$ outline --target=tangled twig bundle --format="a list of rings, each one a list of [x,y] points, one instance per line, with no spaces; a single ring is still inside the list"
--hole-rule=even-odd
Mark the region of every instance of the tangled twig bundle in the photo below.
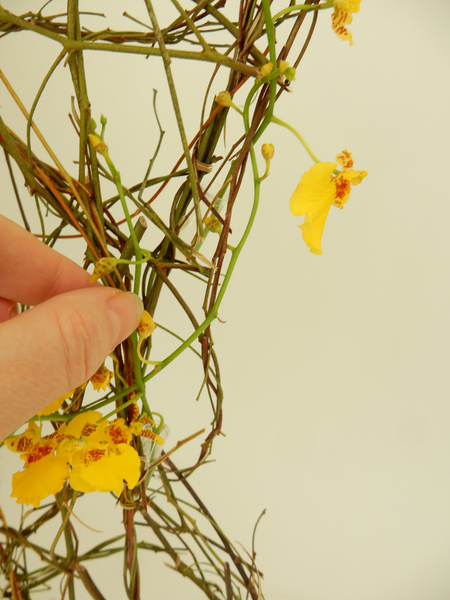
[[[62,597],[75,598],[74,578],[80,579],[92,597],[101,600],[101,582],[95,584],[87,570],[86,561],[124,551],[124,582],[128,599],[142,598],[139,561],[149,560],[145,551],[166,553],[173,560],[173,568],[196,584],[211,599],[262,598],[261,574],[256,565],[254,543],[247,555],[235,548],[192,487],[188,477],[210,457],[214,440],[221,432],[225,396],[211,330],[240,253],[249,235],[257,209],[261,183],[268,174],[275,148],[265,143],[262,149],[267,171],[260,176],[254,148],[271,122],[293,129],[273,115],[278,98],[286,93],[311,39],[320,10],[334,6],[333,27],[340,37],[352,40],[345,27],[358,7],[343,9],[339,3],[306,0],[305,5],[287,6],[273,16],[269,1],[240,0],[232,17],[226,1],[198,0],[190,11],[171,0],[178,16],[167,24],[162,10],[154,10],[151,0],[145,0],[146,23],[124,12],[136,31],[115,31],[107,27],[95,32],[88,28],[90,13],[80,13],[78,0],[68,0],[65,14],[50,14],[51,3],[37,12],[15,15],[0,6],[1,37],[27,32],[50,39],[59,52],[28,109],[14,91],[12,74],[0,72],[1,79],[25,117],[25,136],[16,134],[0,116],[0,138],[25,227],[29,230],[27,215],[30,206],[21,199],[10,162],[15,161],[35,202],[41,225],[40,239],[51,247],[61,247],[66,237],[81,236],[85,242],[84,268],[96,268],[91,280],[101,279],[104,285],[137,293],[142,298],[148,322],[112,353],[112,372],[105,368],[90,380],[107,393],[99,400],[88,401],[85,384],[71,391],[22,434],[6,442],[9,447],[19,446],[27,462],[24,474],[31,473],[31,452],[44,448],[53,459],[62,461],[64,472],[59,489],[41,506],[42,499],[31,494],[28,504],[35,505],[16,529],[2,513],[1,567],[7,578],[4,596],[24,600],[57,576],[62,576]],[[86,52],[126,53],[162,62],[184,153],[174,158],[169,172],[158,172],[158,153],[163,142],[164,112],[158,111],[155,91],[153,107],[160,133],[159,144],[141,181],[130,186],[122,181],[114,157],[115,140],[108,138],[107,119],[100,115],[101,107],[91,107],[84,62]],[[188,348],[200,358],[204,374],[200,392],[208,394],[213,418],[207,428],[170,447],[165,443],[166,431],[163,415],[156,414],[147,396],[153,380]],[[44,89],[56,70],[66,65],[70,70],[74,93],[70,118],[80,144],[72,153],[78,165],[76,177],[68,173],[33,120]],[[76,505],[87,491],[110,491],[123,510],[124,535],[107,540],[80,554],[75,524]],[[94,483],[76,467],[80,448],[94,448],[93,435],[115,458],[126,452],[112,437],[114,426],[139,458],[139,477],[120,471],[120,493],[112,486]],[[205,93],[200,127],[194,137],[188,140],[171,67],[174,60],[210,63],[210,82],[198,83]],[[153,323],[163,288],[167,287],[192,324],[192,334],[184,339],[160,324],[161,328],[177,340],[177,348],[165,358],[151,356]],[[253,173],[254,204],[245,230],[237,246],[228,243],[235,209],[246,171]],[[236,139],[227,140],[230,150],[225,157],[216,156],[217,145],[224,134],[228,116],[235,109],[242,115],[242,131]],[[203,440],[195,463],[176,467],[170,454],[200,434]],[[35,545],[29,538],[54,519],[63,519],[50,549]],[[203,285],[202,318],[198,318],[199,306],[190,304],[184,289],[192,276]],[[160,208],[160,202],[173,179],[179,183],[167,218]],[[53,161],[36,154],[31,143],[33,129]],[[213,89],[218,69],[227,69],[228,81],[225,90]],[[215,249],[206,256],[201,251],[206,237],[216,239]],[[245,90],[243,111],[234,104],[233,96]],[[193,235],[187,240],[184,227],[188,219],[195,222]],[[298,33],[304,33],[302,47],[291,57]],[[152,543],[140,540],[143,527],[153,533]],[[25,558],[34,553],[42,562],[37,569]],[[65,555],[55,550],[59,539],[65,540]],[[80,418],[89,429],[73,433]],[[283,46],[276,47],[277,30],[282,30]],[[106,195],[111,183],[117,188],[113,195]],[[101,408],[106,414],[99,420],[97,411]],[[150,225],[153,236],[143,236]],[[148,248],[149,237],[158,241]],[[168,501],[170,510],[163,508],[162,501]]]

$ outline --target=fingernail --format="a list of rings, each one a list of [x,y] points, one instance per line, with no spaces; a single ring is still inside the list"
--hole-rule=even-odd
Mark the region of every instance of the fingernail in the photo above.
[[[137,327],[141,319],[144,308],[142,301],[136,294],[129,292],[118,292],[108,300],[107,305],[108,315],[111,323],[113,343],[115,347],[130,335]]]

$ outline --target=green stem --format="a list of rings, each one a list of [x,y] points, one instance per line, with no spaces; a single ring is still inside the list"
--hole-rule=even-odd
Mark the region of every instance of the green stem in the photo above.
[[[264,175],[259,178],[258,181],[260,182],[267,178],[269,176],[270,170],[270,160],[267,160],[266,163],[266,169]]]
[[[148,261],[151,257],[151,252],[148,250],[141,250],[141,251],[144,255],[144,257],[139,261],[134,261],[122,258],[116,259],[116,264],[138,265],[141,265]]]
[[[93,50],[137,54],[148,56],[162,56],[161,50],[152,46],[131,45],[127,44],[115,43],[88,42],[80,40],[69,40],[65,37],[45,28],[38,26],[11,13],[0,6],[0,21],[5,24],[14,24],[20,29],[29,30],[54,40],[58,42],[69,52],[81,50]],[[170,58],[177,58],[210,62],[227,67],[235,71],[242,73],[251,77],[256,77],[259,71],[257,67],[252,67],[239,61],[232,60],[214,49],[209,51],[195,52],[183,50],[168,50],[167,53]]]
[[[223,202],[223,198],[230,184],[230,178],[235,166],[236,161],[235,160],[231,162],[231,166],[227,174],[225,179],[225,183],[222,187],[222,189],[218,195],[216,200],[214,204],[214,209],[219,212]],[[205,227],[203,237],[201,241],[195,246],[195,250],[199,251],[205,240],[209,232],[210,231]],[[242,116],[242,112],[233,104],[232,105]]]
[[[262,0],[262,4],[266,27],[266,32],[269,48],[269,56],[274,68],[277,66],[276,54],[275,37],[274,24],[271,16],[270,7],[270,0]],[[275,78],[270,80],[270,95],[269,104],[263,121],[253,137],[253,145],[259,139],[271,121],[271,119],[276,99],[276,91],[277,81]]]
[[[108,153],[107,152],[104,156],[109,168],[115,184],[118,191],[123,210],[128,226],[135,251],[136,263],[136,268],[134,286],[134,293],[139,295],[141,268],[141,264],[139,264],[142,258],[142,255],[138,240],[133,226],[126,202],[124,191],[121,183],[120,174],[115,167]]]
[[[312,150],[305,140],[292,126],[278,118],[273,115],[272,114],[271,121],[286,128],[292,132],[297,138],[301,143],[307,152],[310,156],[316,163],[321,162],[313,152]]]
[[[141,262],[142,256],[141,251],[131,219],[126,202],[123,188],[121,183],[120,174],[115,167],[110,157],[108,151],[104,156],[109,168],[115,184],[117,188],[124,213],[126,218],[134,248],[137,261],[135,268],[134,293],[139,295],[139,291],[141,278]],[[135,331],[129,336],[132,344],[136,373],[136,379],[139,391],[142,395],[141,399],[144,410],[150,416],[152,415],[145,393],[145,387],[142,375],[141,366],[137,351],[137,332]]]
[[[117,407],[112,411],[105,415],[95,423],[99,424],[108,419],[130,405],[135,402],[139,399],[142,399],[141,394],[135,394],[131,399]],[[88,409],[93,410],[91,404]],[[106,404],[104,403],[103,402],[102,406]],[[101,407],[97,406],[96,409]]]
[[[256,215],[259,203],[260,187],[257,170],[256,159],[253,148],[250,149],[253,169],[256,174],[255,181],[254,200],[251,213],[245,230],[240,241],[232,253],[228,267],[215,302],[207,317],[188,339],[183,342],[176,350],[165,359],[148,375],[143,379],[144,383],[148,381],[174,360],[199,337],[216,318],[221,304],[229,283],[241,251],[251,231]]]
[[[203,234],[202,218],[200,208],[200,203],[195,172],[188,143],[186,136],[180,108],[170,66],[171,61],[154,11],[151,0],[145,0],[154,31],[162,54],[163,62],[172,102],[173,108],[176,118],[183,149],[188,170],[192,196],[194,204],[196,217],[198,238],[201,239]],[[203,50],[208,52],[208,49]]]
[[[58,56],[47,73],[39,88],[30,110],[28,119],[27,124],[27,128],[26,132],[27,142],[28,156],[30,164],[34,161],[32,160],[31,141],[31,126],[34,113],[45,87],[55,70],[67,53],[65,49],[63,49]]]
[[[299,10],[304,12],[308,11],[325,9],[328,8],[332,8],[334,3],[330,0],[321,5],[296,5],[290,6],[282,10],[275,14],[272,20],[275,21],[279,18],[296,10]]]
[[[210,51],[211,49],[210,47],[199,31],[195,24],[189,16],[187,12],[183,9],[177,0],[172,0],[172,2],[183,17],[185,19],[186,23],[189,27],[194,33],[205,51]]]

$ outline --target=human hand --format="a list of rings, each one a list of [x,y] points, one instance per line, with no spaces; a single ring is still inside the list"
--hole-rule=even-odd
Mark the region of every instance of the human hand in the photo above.
[[[90,285],[88,273],[75,263],[39,241],[31,234],[0,214],[0,441],[59,397],[88,380],[117,345],[130,335],[140,322],[144,305],[138,296],[98,284]],[[17,302],[34,307],[18,315]]]

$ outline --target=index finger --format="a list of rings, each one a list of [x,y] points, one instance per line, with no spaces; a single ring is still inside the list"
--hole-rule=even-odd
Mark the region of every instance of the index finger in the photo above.
[[[77,289],[89,287],[89,274],[74,262],[41,242],[33,235],[12,221],[0,214],[0,297],[15,301],[32,306],[39,304],[56,295]]]

